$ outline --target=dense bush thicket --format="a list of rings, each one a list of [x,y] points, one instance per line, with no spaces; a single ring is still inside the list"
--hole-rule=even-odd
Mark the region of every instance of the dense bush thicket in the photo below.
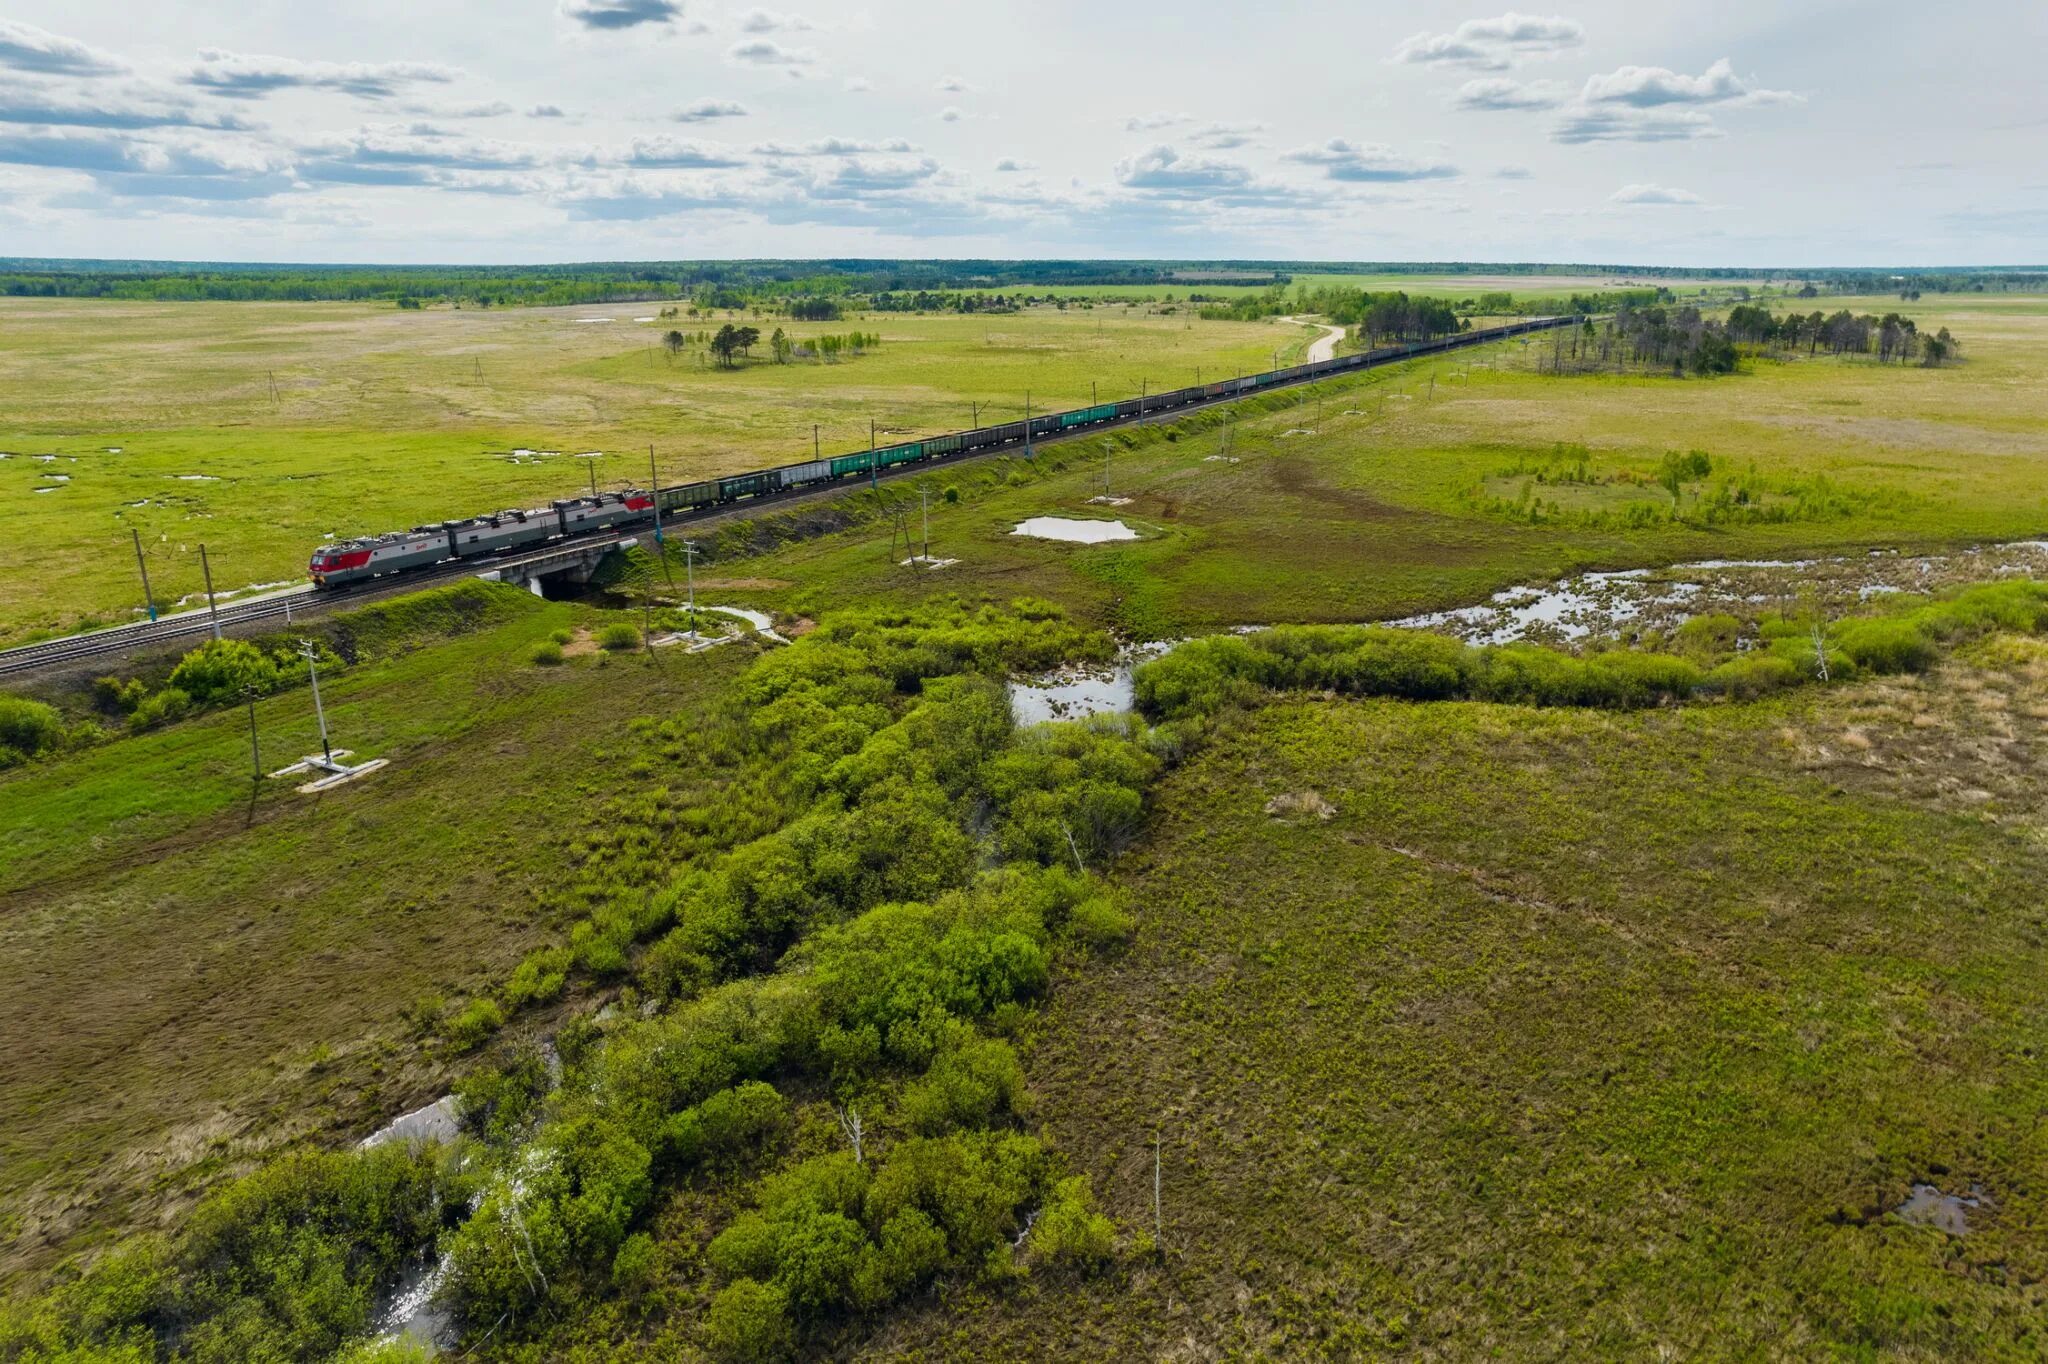
[[[1995,630],[2039,633],[2048,628],[2048,583],[2017,581],[1972,587],[1940,601],[1902,604],[1888,615],[1849,618],[1828,624],[1778,617],[1764,619],[1754,648],[1739,651],[1737,621],[1725,616],[1702,616],[1679,630],[1669,652],[1619,649],[1576,655],[1530,645],[1475,647],[1444,636],[1384,627],[1290,627],[1192,641],[1137,669],[1134,688],[1142,711],[1161,720],[1184,720],[1251,703],[1267,691],[1306,690],[1417,700],[1467,699],[1547,706],[1638,707],[1697,697],[1724,696],[1743,699],[1811,681],[1920,670],[1933,662],[1943,644]]]
[[[1475,512],[1530,524],[1560,524],[1592,529],[1637,529],[1672,523],[1701,527],[1804,523],[1910,510],[1912,496],[1895,489],[1846,487],[1824,475],[1768,478],[1753,463],[1738,469],[1699,450],[1665,452],[1656,466],[1648,468],[1622,463],[1596,469],[1588,446],[1558,443],[1548,461],[1525,457],[1462,490],[1463,502]],[[1606,497],[1588,498],[1581,489],[1634,487],[1644,494],[1661,488],[1663,496],[1639,495],[1617,503]],[[1501,480],[1516,480],[1513,496],[1498,491]]]
[[[535,1359],[648,1324],[635,1314],[658,1296],[679,1339],[728,1359],[776,1359],[811,1348],[870,1313],[944,1278],[1002,1279],[1104,1260],[1117,1242],[1086,1184],[1024,1126],[1029,1102],[1013,1038],[1046,992],[1059,957],[1113,949],[1129,931],[1124,912],[1085,869],[1129,837],[1158,761],[1146,730],[1131,720],[1012,730],[1001,675],[1109,653],[1109,642],[1037,602],[1002,610],[954,605],[843,617],[754,662],[716,715],[648,723],[636,739],[662,748],[682,771],[713,771],[722,799],[690,802],[695,824],[662,799],[613,806],[618,835],[582,848],[583,874],[603,889],[563,945],[530,956],[494,996],[473,999],[447,1027],[457,1045],[482,1040],[521,1007],[558,996],[575,977],[616,986],[617,1005],[560,1030],[556,1066],[529,1048],[461,1085],[462,1156],[391,1148],[283,1161],[215,1196],[169,1240],[138,1242],[0,1324],[0,1360],[314,1359],[363,1331],[376,1297],[437,1246],[449,1259],[446,1300],[492,1349]],[[682,1190],[692,1215],[712,1218],[708,1250],[662,1216]]]
[[[58,748],[68,737],[60,712],[48,704],[21,697],[0,694],[0,770],[13,766]]]

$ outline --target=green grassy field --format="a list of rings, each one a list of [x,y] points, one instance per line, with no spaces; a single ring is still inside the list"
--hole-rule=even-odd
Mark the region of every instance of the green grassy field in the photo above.
[[[933,499],[933,554],[961,561],[934,574],[899,567],[886,522],[803,543],[730,571],[789,585],[745,594],[752,601],[813,611],[886,593],[1039,591],[1146,639],[1248,623],[1369,620],[1468,603],[1502,587],[1585,568],[1625,568],[1695,559],[1772,557],[2023,538],[2048,532],[2048,398],[2031,378],[2048,366],[2048,299],[1995,298],[1918,315],[1965,338],[1968,363],[1941,371],[1832,359],[1756,362],[1751,372],[1715,380],[1537,374],[1543,344],[1500,346],[1319,386],[1265,400],[1269,410],[1214,410],[1183,422],[1178,439],[1098,437],[1055,448],[1065,471],[1031,478],[1016,461],[931,474],[930,489],[958,488],[958,504]],[[1843,504],[1839,514],[1707,527],[1664,521],[1636,528],[1522,521],[1476,510],[1468,493],[1520,464],[1552,464],[1558,444],[1586,445],[1592,470],[1651,478],[1666,451],[1705,450],[1730,475],[1756,474],[1768,487],[1831,488]],[[1042,513],[1124,518],[1144,539],[1092,547],[1016,538],[1016,523]],[[1090,505],[1104,488],[1106,452],[1108,488],[1128,505]],[[921,533],[915,489],[907,490],[910,528]]]
[[[405,311],[352,304],[145,304],[0,299],[0,494],[14,512],[13,541],[36,548],[0,565],[0,642],[93,619],[124,621],[142,606],[130,530],[142,533],[160,602],[200,592],[199,543],[208,544],[221,590],[302,577],[307,557],[323,536],[371,532],[573,495],[590,485],[645,484],[651,445],[664,482],[809,459],[814,435],[826,450],[865,448],[872,419],[885,437],[962,429],[972,421],[1020,416],[1027,393],[1038,410],[1117,395],[1258,369],[1295,356],[1317,332],[1291,324],[1207,322],[1124,307],[979,317],[885,315],[787,327],[796,339],[857,329],[881,333],[881,349],[839,364],[754,362],[734,372],[708,365],[694,352],[672,362],[658,342],[666,328],[715,329],[723,319],[638,323],[658,310],[649,304],[562,309]]]
[[[1031,1118],[1090,1175],[1127,1233],[1149,1226],[1153,1137],[1161,1139],[1167,1256],[995,1287],[949,1284],[934,1304],[852,1327],[839,1344],[872,1356],[2028,1358],[2038,1354],[2048,663],[2038,644],[1989,644],[1928,677],[1637,715],[1284,699],[1213,740],[1152,795],[1153,813],[1114,875],[1141,929],[1127,956],[1067,967],[1022,1037]],[[588,607],[523,599],[485,631],[384,657],[338,675],[327,692],[340,739],[395,765],[310,802],[276,789],[249,805],[245,717],[224,712],[0,775],[0,1029],[29,1042],[0,1075],[0,1278],[34,1281],[64,1251],[148,1223],[281,1143],[339,1144],[433,1096],[466,1064],[416,1036],[409,1014],[422,993],[458,997],[498,982],[570,916],[549,895],[584,838],[603,837],[606,801],[665,781],[631,721],[689,714],[724,694],[751,647],[535,668],[530,653],[552,630],[594,617]],[[1361,620],[1465,603],[1510,583],[1589,568],[2038,536],[2048,528],[2048,299],[1927,299],[1904,310],[1963,339],[1967,363],[1941,371],[1805,360],[1712,380],[1538,374],[1539,345],[1424,363],[1143,433],[1089,438],[1028,469],[1015,458],[933,472],[933,551],[957,564],[922,571],[876,519],[699,569],[708,598],[814,616],[956,592],[970,601],[1042,596],[1143,639],[1253,622]],[[335,461],[390,457],[395,432],[447,399],[421,376],[418,325],[440,329],[436,364],[473,373],[484,336],[554,358],[549,378],[509,379],[488,439],[572,453],[707,413],[705,462],[837,394],[843,427],[875,381],[938,425],[965,374],[1078,385],[1111,360],[1097,345],[1143,347],[1140,364],[1307,330],[1195,324],[1142,312],[977,319],[880,319],[881,354],[834,368],[731,376],[653,357],[562,315],[242,311],[245,347],[195,368],[200,332],[165,340],[153,362],[190,391],[159,431],[197,440],[210,405],[249,414],[244,457],[280,484],[323,428]],[[1705,449],[1721,469],[1840,490],[1840,510],[1776,523],[1544,523],[1488,510],[1488,498],[1582,444],[1599,473],[1648,476],[1667,450]],[[515,466],[492,454],[477,428],[437,427],[395,464],[421,486],[560,477],[570,456]],[[1899,1224],[1888,1213],[1917,1178],[1990,1195],[1966,1238]],[[1098,548],[1021,539],[1016,521],[1044,513],[1124,517],[1143,539]],[[288,692],[259,706],[266,754],[295,756],[313,744],[309,697]],[[255,542],[285,531],[261,520],[262,482],[190,484]],[[33,474],[89,467],[0,461],[57,544],[74,479],[48,495]],[[685,1188],[663,1211],[700,1279],[706,1208]],[[73,586],[0,576],[6,611],[60,607]],[[259,417],[297,347],[304,426]],[[339,515],[378,481],[356,472],[310,481]],[[51,424],[91,420],[91,385],[49,395]],[[1335,808],[1329,821],[1266,812],[1312,790]],[[16,384],[0,399],[0,430],[39,410]],[[622,1307],[622,1340],[665,1339]],[[111,412],[159,390],[114,382]],[[822,1151],[840,1139],[828,1123],[802,1139]]]
[[[555,935],[570,843],[589,828],[604,798],[644,785],[626,726],[635,716],[689,710],[735,672],[744,644],[697,657],[583,659],[542,670],[527,662],[534,643],[592,613],[503,590],[517,609],[502,625],[332,674],[322,685],[336,743],[393,766],[319,798],[267,780],[252,804],[247,716],[231,709],[0,777],[0,1029],[15,1042],[0,1094],[0,1280],[16,1284],[66,1250],[157,1220],[200,1188],[294,1138],[344,1143],[442,1092],[458,1060],[421,1047],[408,1014],[422,996],[457,996],[501,975],[529,948]],[[300,688],[259,702],[256,715],[268,769],[319,749],[309,693]]]
[[[2038,895],[2044,863],[2039,645],[1984,666],[1792,703],[1630,716],[1449,704],[1280,702],[1264,710],[1165,783],[1150,833],[1117,872],[1143,924],[1127,959],[1061,982],[1030,1063],[1041,1118],[1131,1226],[1153,1226],[1153,1140],[1160,1141],[1166,1259],[1083,1284],[1056,1282],[931,1309],[876,1341],[873,1358],[1349,1358],[2028,1359],[2042,1349],[2039,1279],[2048,1268],[2038,1115],[2048,1096],[2035,1056],[2048,1012]],[[1907,1224],[1892,1215],[1917,1180],[1985,1197],[1965,1237]],[[1273,798],[1315,792],[1329,818],[1267,813]]]

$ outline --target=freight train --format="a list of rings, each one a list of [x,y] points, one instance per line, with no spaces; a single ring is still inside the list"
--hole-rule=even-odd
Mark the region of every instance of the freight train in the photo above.
[[[323,545],[315,551],[308,568],[315,586],[324,588],[461,559],[482,557],[592,533],[654,523],[656,516],[669,517],[863,476],[873,479],[897,466],[952,458],[1058,436],[1410,358],[1577,323],[1576,317],[1538,319],[1426,341],[1401,344],[1286,368],[843,455],[650,491],[630,490],[559,500],[541,508],[512,510]]]

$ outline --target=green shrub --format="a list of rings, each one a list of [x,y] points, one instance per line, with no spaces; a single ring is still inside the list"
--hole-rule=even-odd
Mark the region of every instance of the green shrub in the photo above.
[[[10,695],[0,695],[0,749],[10,749],[26,757],[34,757],[58,746],[64,740],[64,727],[59,711],[45,703]]]
[[[1673,644],[1676,652],[1696,662],[1713,663],[1735,652],[1741,632],[1741,624],[1734,616],[1721,613],[1711,613],[1693,617],[1682,623],[1674,633]]]
[[[622,1243],[613,1258],[611,1269],[612,1286],[628,1296],[637,1297],[654,1285],[659,1267],[659,1256],[654,1240],[645,1233],[635,1233]]]
[[[552,642],[558,645],[567,646],[574,641],[574,632],[566,628],[558,628],[551,631],[549,637]]]
[[[1033,1251],[1053,1262],[1087,1268],[1104,1263],[1114,1255],[1115,1233],[1113,1222],[1095,1209],[1092,1189],[1086,1176],[1073,1176],[1058,1181],[1032,1228],[1030,1242]]]
[[[924,1077],[905,1088],[902,1101],[903,1116],[913,1130],[928,1136],[957,1128],[990,1126],[1017,1113],[1024,1096],[1023,1070],[1012,1048],[998,1039],[975,1039],[939,1056]]]
[[[1134,930],[1130,916],[1105,897],[1092,897],[1074,906],[1068,913],[1067,931],[1076,940],[1092,950],[1104,953],[1128,944]]]
[[[472,999],[447,1025],[446,1034],[449,1043],[460,1052],[478,1047],[504,1024],[503,1011],[497,1002],[487,997],[480,996]]]
[[[1895,618],[1842,620],[1830,633],[1829,642],[1864,670],[1882,674],[1921,671],[1932,663],[1936,655],[1935,644],[1914,621]]]
[[[517,1009],[531,1003],[547,1003],[560,996],[565,986],[567,973],[574,959],[570,949],[557,947],[536,950],[523,959],[503,987],[504,1002],[509,1008]]]
[[[641,632],[637,627],[625,622],[615,622],[606,626],[599,632],[597,641],[600,648],[608,652],[630,651],[639,648],[641,643]]]
[[[708,1164],[765,1150],[789,1125],[788,1103],[771,1085],[758,1081],[750,1081],[718,1093],[668,1119],[658,1153],[681,1166]]]
[[[1737,700],[1748,700],[1804,684],[1812,677],[1813,671],[1775,653],[1751,652],[1726,661],[1707,673],[1702,680],[1702,690]]]
[[[559,666],[566,660],[563,646],[559,643],[550,640],[537,643],[532,650],[530,657],[533,664],[546,667]]]
[[[186,654],[169,676],[167,686],[187,693],[197,705],[208,706],[241,701],[249,691],[266,696],[296,682],[306,672],[303,663],[292,655],[276,656],[243,639],[210,640]]]
[[[129,717],[129,727],[136,732],[141,732],[182,719],[194,709],[190,695],[175,687],[169,687],[153,694],[136,707]]]
[[[741,1278],[728,1285],[713,1299],[705,1319],[706,1335],[715,1355],[734,1364],[768,1364],[791,1357],[796,1347],[795,1332],[788,1315],[786,1294],[780,1288]]]
[[[552,1084],[548,1063],[539,1049],[530,1045],[521,1047],[503,1067],[477,1069],[458,1082],[454,1090],[461,1127],[494,1146],[507,1146],[524,1134],[538,1114]]]
[[[102,709],[112,713],[125,715],[133,712],[148,695],[148,687],[139,679],[123,679],[113,676],[104,676],[94,680],[92,688],[95,701]]]

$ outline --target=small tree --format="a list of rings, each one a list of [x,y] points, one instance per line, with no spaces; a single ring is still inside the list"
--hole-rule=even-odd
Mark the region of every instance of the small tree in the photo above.
[[[663,345],[671,361],[683,350],[685,342],[683,334],[678,330],[669,330],[663,338]]]
[[[709,348],[723,367],[734,367],[734,354],[740,350],[739,331],[732,324],[726,323],[710,339]]]
[[[793,346],[782,329],[778,327],[770,338],[770,346],[776,364],[786,364]]]

